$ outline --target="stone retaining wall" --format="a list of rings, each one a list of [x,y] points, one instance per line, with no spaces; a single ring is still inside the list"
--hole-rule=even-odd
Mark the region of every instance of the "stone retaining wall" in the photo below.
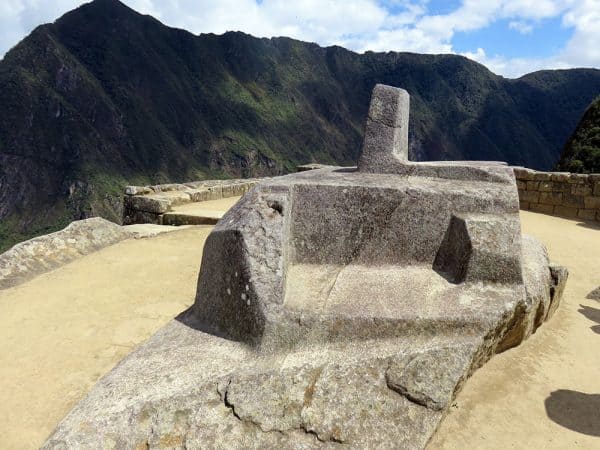
[[[566,172],[542,172],[515,166],[514,171],[517,182],[521,209],[542,213],[566,217],[600,221],[600,174],[573,174]]]
[[[600,221],[600,174],[573,174],[566,172],[542,172],[520,167],[513,167],[517,183],[521,209],[542,213],[579,219]],[[125,190],[123,224],[145,223],[162,224],[162,216],[174,206],[186,203],[218,199],[242,195],[265,178],[253,178],[255,179],[209,180],[178,184],[167,184],[151,186],[128,186]],[[324,167],[319,165],[305,165],[298,170],[307,170]]]
[[[243,195],[261,180],[255,179],[209,180],[177,184],[168,184],[149,186],[127,186],[125,190],[123,216],[123,225],[142,223],[162,224],[163,215],[175,206],[187,203],[212,200]]]

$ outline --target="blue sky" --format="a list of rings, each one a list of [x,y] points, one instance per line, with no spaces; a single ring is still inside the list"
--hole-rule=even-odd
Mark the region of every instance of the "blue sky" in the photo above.
[[[325,45],[340,45],[355,51],[408,51],[422,53],[452,53],[464,55],[485,65],[495,73],[508,77],[517,77],[534,70],[577,67],[600,67],[600,0],[302,0],[123,0],[127,5],[140,12],[152,15],[168,25],[186,29],[196,34],[206,32],[220,33],[237,29],[261,37],[288,36]],[[0,56],[40,23],[51,22],[67,11],[84,2],[78,0],[0,0]]]
[[[460,32],[455,35],[452,40],[453,47],[458,53],[471,51],[475,48],[484,48],[488,54],[501,55],[507,58],[523,57],[528,58],[544,58],[551,57],[559,52],[572,35],[572,28],[562,27],[560,18],[550,18],[537,23],[530,29],[526,28],[525,33],[514,28],[518,25],[510,25],[512,21],[508,19],[497,20],[488,26],[477,30]]]

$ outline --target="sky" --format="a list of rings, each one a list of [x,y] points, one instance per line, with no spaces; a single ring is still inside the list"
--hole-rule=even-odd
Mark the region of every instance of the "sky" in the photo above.
[[[463,55],[484,64],[494,73],[512,78],[537,70],[579,67],[600,67],[600,0],[302,0],[122,0],[125,4],[142,13],[151,15],[167,25],[185,29],[196,34],[212,32],[219,34],[229,31],[242,31],[260,37],[286,36],[323,45],[339,45],[361,53],[365,51],[405,51],[421,53],[451,53]],[[85,2],[78,0],[0,0],[0,57],[41,23],[51,22],[66,12]]]

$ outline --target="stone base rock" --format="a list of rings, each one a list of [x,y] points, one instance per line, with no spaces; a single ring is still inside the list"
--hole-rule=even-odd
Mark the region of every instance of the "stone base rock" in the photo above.
[[[160,448],[193,449],[218,448],[272,448],[276,446],[293,449],[328,448],[391,448],[420,449],[425,447],[467,377],[488,358],[498,336],[513,329],[520,331],[535,323],[536,306],[516,302],[506,307],[505,314],[496,321],[496,331],[485,336],[469,335],[441,336],[412,340],[408,346],[404,339],[392,339],[340,342],[308,347],[291,352],[258,355],[247,345],[205,333],[186,324],[186,314],[172,322],[124,360],[97,384],[90,394],[62,422],[43,448],[112,449]],[[542,269],[547,262],[543,258],[527,262],[527,266]],[[552,301],[548,291],[538,299],[546,308]]]
[[[321,266],[321,272],[294,265],[287,279],[286,305],[293,311],[307,299],[315,301],[310,311],[292,317],[312,330],[299,341],[289,337],[289,329],[269,330],[271,338],[285,340],[256,346],[256,341],[221,337],[208,333],[198,317],[198,304],[181,315],[125,359],[96,385],[89,395],[64,419],[43,448],[104,448],[125,449],[148,448],[321,448],[424,448],[468,376],[494,354],[518,344],[530,334],[557,308],[567,272],[550,264],[544,247],[532,237],[523,237],[521,255],[522,283],[484,286],[481,282],[455,284],[455,280],[425,267],[411,269],[406,282],[412,287],[403,293],[400,321],[380,319],[382,312],[365,303],[358,317],[337,311],[348,319],[332,322],[323,315],[321,322],[307,313],[342,307],[356,289],[370,290],[366,272],[347,263],[341,271]],[[230,257],[243,261],[253,247],[220,246],[230,238],[218,231],[226,229],[237,216],[243,216],[247,234],[264,243],[276,237],[269,229],[267,217],[280,222],[279,209],[288,207],[278,187],[266,191],[278,198],[260,198],[267,188],[258,187],[228,212],[212,235],[223,259]],[[231,266],[231,280],[211,280],[227,294],[227,287],[239,303],[256,300],[236,266]],[[386,282],[395,283],[393,275],[380,268],[373,275],[373,287],[379,283],[381,299],[372,298],[371,304],[382,304],[393,293],[385,290]],[[206,292],[202,286],[216,256],[207,242],[199,293]],[[261,261],[263,273],[284,269]],[[248,209],[257,212],[257,222],[247,219]],[[248,232],[254,224],[262,223],[258,234]],[[316,286],[331,286],[320,295]],[[444,187],[445,196],[453,195],[449,185]],[[325,169],[316,179],[329,178]],[[243,249],[241,254],[230,253],[235,247]],[[320,256],[309,248],[306,254]],[[263,255],[272,262],[275,255]],[[419,298],[411,290],[427,296]]]
[[[423,449],[467,378],[495,353],[519,344],[556,311],[566,280],[567,270],[549,263],[545,248],[533,238],[521,236],[517,187],[512,169],[499,163],[463,162],[413,163],[408,161],[408,93],[394,87],[376,86],[371,104],[359,169],[323,168],[268,180],[255,187],[224,215],[206,241],[195,304],[121,363],[102,380],[59,426],[43,448],[338,448]]]

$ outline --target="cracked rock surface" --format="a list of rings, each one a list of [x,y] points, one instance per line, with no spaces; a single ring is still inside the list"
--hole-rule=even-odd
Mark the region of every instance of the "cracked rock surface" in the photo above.
[[[414,401],[414,386],[408,386],[411,394],[405,395],[390,387],[390,373],[401,373],[404,368],[410,380],[410,362],[422,356],[422,352],[412,355],[397,352],[399,348],[395,342],[370,342],[359,345],[329,346],[316,351],[300,351],[292,354],[257,357],[245,346],[197,331],[177,321],[173,321],[101,380],[84,401],[63,421],[43,448],[262,448],[281,445],[285,448],[389,448],[389,442],[397,443],[398,448],[422,448],[442,417],[443,411]],[[456,349],[459,353],[476,347],[474,340],[464,340],[464,344]]]
[[[392,359],[386,373],[386,379],[389,387],[414,402],[433,410],[443,410],[451,403],[455,392],[469,374],[471,370],[472,358],[474,351],[472,346],[465,345],[451,347],[439,348],[415,354],[399,359]]]

